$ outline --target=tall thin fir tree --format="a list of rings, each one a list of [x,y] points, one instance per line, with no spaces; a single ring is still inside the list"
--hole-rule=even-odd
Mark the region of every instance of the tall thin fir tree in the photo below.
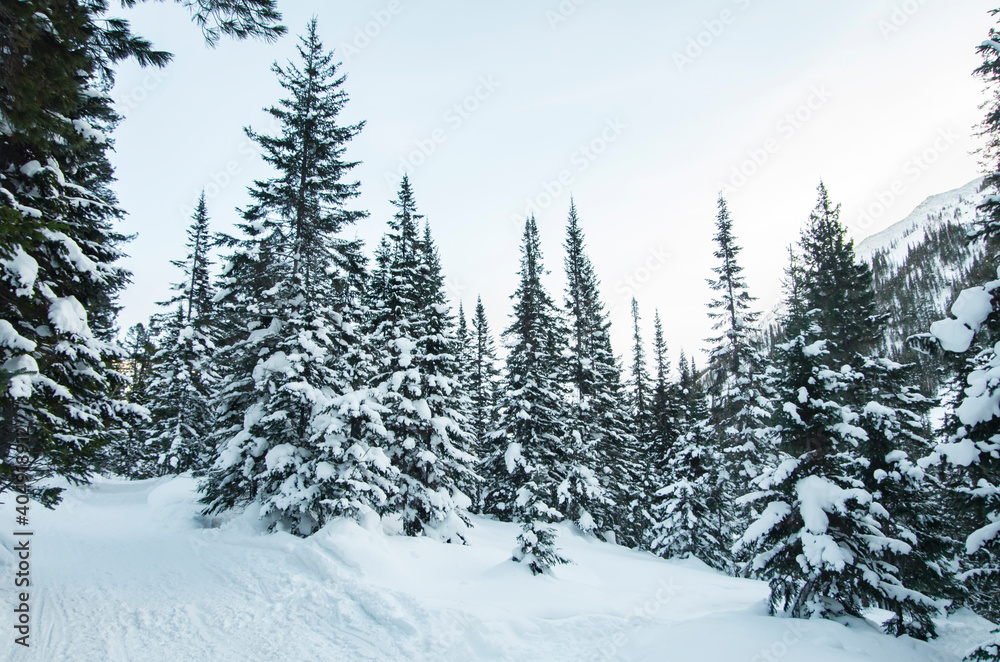
[[[565,306],[568,328],[567,380],[571,387],[573,424],[572,441],[579,446],[569,452],[581,462],[577,474],[584,480],[596,479],[597,485],[581,485],[575,492],[593,496],[572,506],[570,516],[584,524],[583,515],[576,516],[573,511],[589,514],[594,520],[590,530],[601,531],[629,545],[638,544],[643,526],[641,511],[640,467],[637,461],[638,441],[630,431],[629,414],[625,406],[619,365],[611,347],[610,322],[600,295],[600,284],[586,249],[583,230],[580,225],[575,203],[571,201],[564,244],[565,253],[564,264],[566,277]]]
[[[661,463],[665,461],[678,436],[682,407],[680,402],[678,385],[671,379],[668,351],[660,315],[657,309],[654,318],[654,336],[652,362],[655,373],[653,377],[651,401],[651,431],[649,444],[642,456],[647,458],[646,464],[654,470],[646,474],[652,481],[649,486],[652,490],[659,489],[665,482],[662,473]]]
[[[472,413],[470,419],[470,429],[474,437],[474,444],[480,458],[490,457],[494,449],[492,433],[498,425],[498,402],[501,386],[495,343],[491,333],[487,316],[481,297],[477,297],[477,302],[472,323],[472,363],[469,380],[469,390],[472,403]],[[482,510],[482,500],[485,484],[481,482],[474,503],[474,508],[477,512]]]
[[[500,403],[498,429],[494,434],[493,451],[484,461],[483,474],[485,479],[484,510],[502,520],[522,523],[525,529],[520,548],[523,555],[531,554],[535,558],[550,558],[552,538],[548,524],[568,519],[562,504],[589,499],[594,495],[567,494],[562,487],[595,485],[590,480],[574,480],[579,460],[566,452],[575,446],[566,442],[572,419],[567,388],[561,378],[564,372],[565,323],[553,299],[542,284],[544,269],[536,220],[530,216],[525,225],[521,251],[520,282],[513,296],[514,306],[511,323],[504,334],[508,349],[504,388]]]
[[[383,509],[393,488],[391,462],[374,439],[383,428],[371,389],[357,387],[353,362],[359,354],[357,291],[362,265],[356,241],[339,238],[339,233],[367,214],[347,208],[360,186],[346,178],[357,163],[343,160],[346,145],[361,129],[363,124],[343,125],[337,119],[348,99],[333,55],[323,48],[314,18],[298,45],[298,63],[272,67],[288,96],[268,111],[281,127],[275,136],[248,131],[276,176],[255,182],[249,193],[254,202],[242,212],[241,237],[227,240],[234,250],[225,269],[219,301],[224,327],[230,334],[221,353],[222,379],[218,390],[216,434],[218,455],[204,485],[206,512],[216,512],[251,502],[259,503],[261,516],[273,527],[307,536],[334,516],[362,517],[367,511]]]
[[[650,417],[651,389],[645,345],[641,329],[641,319],[638,302],[634,297],[631,302],[632,336],[632,357],[630,375],[628,381],[631,414],[640,443],[648,438],[651,425]]]
[[[725,198],[719,194],[715,236],[717,264],[712,268],[715,276],[707,281],[714,295],[708,306],[716,335],[708,340],[710,347],[707,372],[708,390],[712,398],[712,420],[719,433],[720,449],[723,454],[729,479],[724,487],[730,500],[736,500],[752,489],[749,481],[761,474],[765,467],[774,462],[770,448],[771,397],[767,384],[765,360],[756,344],[755,328],[759,315],[752,307],[755,300],[750,294],[739,260],[741,249],[733,233],[732,221]],[[751,505],[737,509],[737,528],[742,531],[756,514]]]
[[[214,426],[213,397],[215,376],[213,364],[214,334],[212,318],[214,292],[209,275],[211,264],[209,253],[211,238],[206,201],[203,192],[187,233],[187,257],[183,260],[175,260],[171,263],[182,272],[183,279],[171,287],[175,295],[160,305],[168,309],[160,318],[158,325],[160,349],[153,358],[154,371],[149,383],[147,395],[152,423],[146,433],[146,443],[160,474],[204,471],[213,459],[213,449],[205,444]]]
[[[652,504],[655,493],[667,485],[673,472],[670,468],[671,454],[679,435],[678,421],[680,406],[677,398],[678,392],[677,386],[671,381],[668,350],[659,313],[657,309],[654,316],[654,335],[652,361],[654,373],[652,378],[650,412],[650,429],[646,443],[640,454],[646,467],[642,478],[643,490],[646,496],[643,505],[644,527],[642,545],[645,549],[650,549],[657,534],[652,531],[657,519],[652,512]]]

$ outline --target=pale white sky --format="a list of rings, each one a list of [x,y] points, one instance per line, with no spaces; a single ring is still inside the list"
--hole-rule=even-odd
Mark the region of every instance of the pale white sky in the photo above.
[[[117,191],[129,218],[123,230],[139,234],[127,249],[135,281],[123,297],[122,327],[147,319],[178,277],[168,260],[180,258],[193,202],[205,187],[215,229],[229,228],[252,180],[268,174],[241,129],[267,130],[270,120],[262,111],[282,95],[269,64],[292,57],[297,36],[314,13],[327,47],[336,48],[347,76],[345,122],[367,120],[367,127],[351,145],[348,157],[364,161],[355,171],[364,191],[357,206],[372,213],[356,230],[372,248],[382,234],[403,167],[410,173],[420,209],[432,224],[453,295],[470,310],[481,293],[495,332],[507,326],[524,216],[532,210],[538,218],[552,290],[562,299],[562,234],[572,192],[608,304],[612,309],[617,353],[629,355],[629,298],[638,297],[650,340],[653,310],[660,308],[673,360],[683,346],[690,354],[711,333],[706,313],[717,193],[726,188],[750,287],[764,310],[777,299],[787,250],[812,207],[820,177],[843,207],[843,219],[859,239],[902,219],[927,196],[962,186],[979,175],[973,134],[984,92],[971,73],[979,61],[974,51],[992,23],[986,0],[842,0],[838,3],[779,0],[654,1],[650,0],[510,0],[501,4],[432,0],[285,0],[279,3],[291,34],[275,45],[229,41],[210,51],[179,5],[151,3],[126,13],[137,31],[177,57],[163,73],[124,67],[114,94],[126,118],[116,134]]]

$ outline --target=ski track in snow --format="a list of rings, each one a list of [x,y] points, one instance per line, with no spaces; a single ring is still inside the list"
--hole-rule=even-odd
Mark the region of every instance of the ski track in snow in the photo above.
[[[988,631],[989,623],[968,613],[943,624],[944,637],[933,645],[887,637],[863,623],[850,628],[834,623],[792,621],[765,616],[766,584],[720,576],[696,561],[666,561],[587,538],[561,526],[558,544],[577,564],[558,568],[555,577],[537,577],[508,559],[518,527],[478,518],[468,547],[385,535],[341,520],[308,539],[261,532],[251,513],[231,518],[216,529],[199,516],[193,479],[185,477],[134,482],[99,479],[91,487],[67,489],[64,503],[52,512],[32,504],[31,648],[15,645],[10,607],[14,599],[11,525],[0,528],[0,564],[7,579],[0,588],[6,613],[0,660],[51,662],[113,662],[447,660],[640,660],[715,661],[764,660],[763,653],[788,661],[956,662],[968,647]],[[0,505],[0,517],[13,524],[13,504]]]

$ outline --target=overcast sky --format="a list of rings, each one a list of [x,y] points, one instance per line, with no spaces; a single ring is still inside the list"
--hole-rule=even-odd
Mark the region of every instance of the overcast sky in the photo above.
[[[649,339],[654,308],[660,309],[672,355],[700,348],[711,330],[705,313],[717,194],[726,191],[752,292],[763,310],[776,301],[787,251],[815,203],[815,188],[822,177],[835,200],[843,203],[842,218],[859,240],[901,219],[927,196],[962,186],[979,175],[974,132],[984,94],[971,72],[979,64],[975,50],[993,22],[985,0],[841,0],[835,3],[794,0],[653,1],[649,0],[510,0],[500,3],[423,0],[280,0],[289,35],[278,43],[228,42],[209,50],[179,4],[149,3],[126,13],[137,32],[176,56],[164,72],[122,68],[114,95],[125,118],[116,134],[117,191],[129,218],[123,230],[138,234],[128,248],[134,283],[123,296],[122,327],[146,320],[178,275],[168,261],[180,258],[193,202],[205,188],[214,228],[227,230],[247,200],[246,185],[268,173],[242,132],[244,125],[266,133],[271,121],[262,111],[282,96],[269,65],[293,57],[297,36],[315,14],[324,43],[342,59],[350,101],[342,119],[368,123],[349,148],[363,192],[357,206],[372,213],[355,231],[373,248],[382,233],[401,174],[409,171],[419,208],[433,226],[452,295],[470,310],[481,293],[495,332],[507,326],[524,218],[532,211],[538,219],[552,289],[562,300],[562,243],[571,193],[574,197],[613,320],[617,352],[628,354],[630,297],[638,297]]]

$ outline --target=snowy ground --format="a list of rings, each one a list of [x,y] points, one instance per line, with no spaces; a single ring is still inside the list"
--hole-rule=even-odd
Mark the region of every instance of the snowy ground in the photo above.
[[[192,479],[186,477],[135,482],[99,480],[89,488],[72,488],[55,512],[32,506],[31,606],[33,622],[29,650],[13,643],[13,505],[0,505],[0,559],[6,579],[0,587],[7,623],[0,641],[0,659],[46,662],[336,661],[373,660],[637,660],[719,662],[955,661],[990,629],[988,623],[967,612],[941,623],[942,638],[930,644],[888,637],[862,622],[850,627],[828,622],[802,622],[765,616],[765,584],[722,576],[695,562],[669,562],[560,530],[559,545],[577,564],[558,569],[555,577],[533,577],[527,569],[508,561],[518,531],[515,527],[478,518],[468,547],[391,536],[347,522],[336,522],[307,540],[261,532],[250,514],[224,522],[200,519]]]

